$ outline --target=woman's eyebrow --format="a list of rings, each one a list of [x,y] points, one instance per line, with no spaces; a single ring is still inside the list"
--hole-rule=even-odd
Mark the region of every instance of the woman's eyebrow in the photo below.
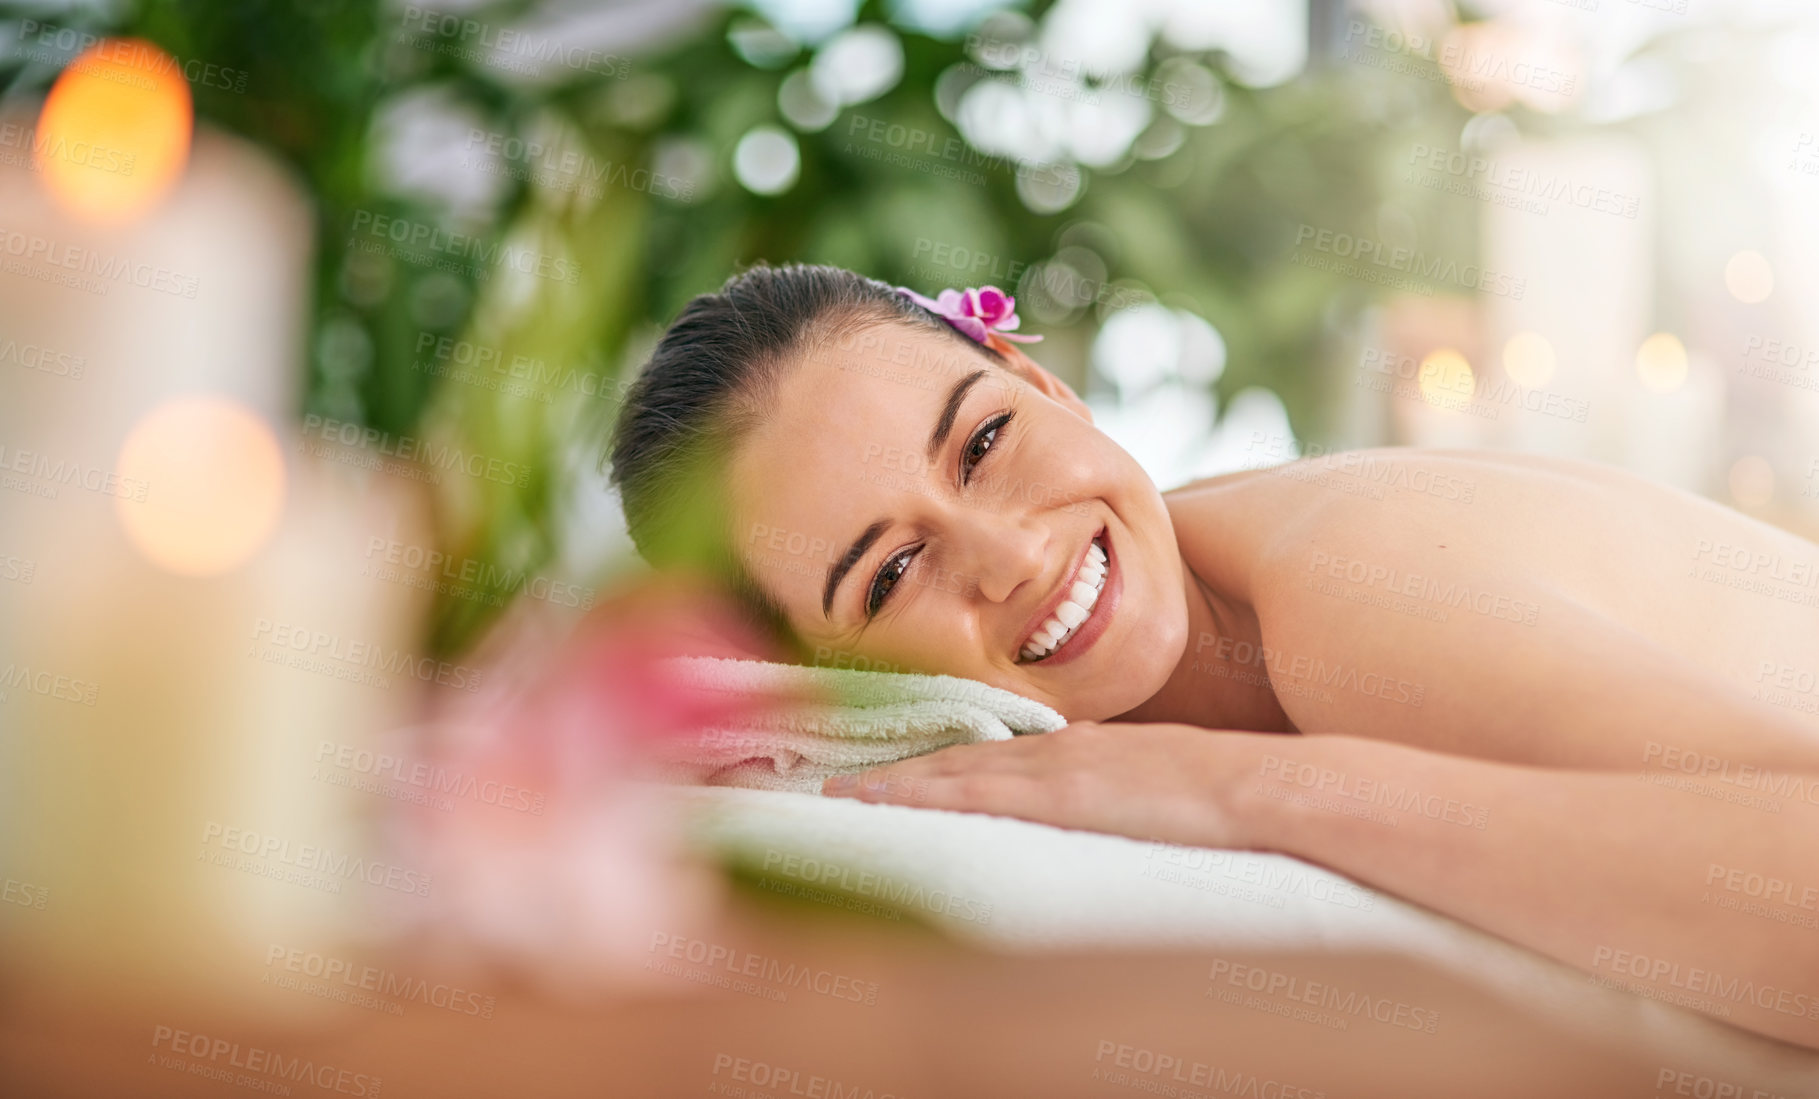
[[[824,591],[824,618],[831,619],[831,605],[838,586],[846,575],[864,555],[889,526],[888,520],[880,519],[871,524],[852,544],[837,562],[830,566]]]
[[[852,544],[836,563],[830,567],[824,589],[823,608],[825,618],[831,619],[831,606],[839,585],[847,574],[889,526],[888,520],[880,519],[871,524]],[[929,439],[928,456],[931,466],[936,460],[940,451],[951,433],[961,405],[971,387],[990,372],[982,369],[971,373],[959,380],[950,391]]]
[[[968,375],[955,384],[947,398],[941,414],[930,437],[927,450],[929,464],[934,464],[952,429],[961,405],[968,391],[974,384],[987,375],[988,371],[981,369]]]

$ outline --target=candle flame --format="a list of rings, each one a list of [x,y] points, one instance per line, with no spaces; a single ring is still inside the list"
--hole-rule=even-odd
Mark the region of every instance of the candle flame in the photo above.
[[[56,201],[74,216],[96,224],[112,225],[133,221],[161,201],[179,178],[187,161],[193,126],[191,96],[176,61],[155,45],[139,39],[103,39],[78,56],[58,76],[42,108],[33,149],[44,184]]]

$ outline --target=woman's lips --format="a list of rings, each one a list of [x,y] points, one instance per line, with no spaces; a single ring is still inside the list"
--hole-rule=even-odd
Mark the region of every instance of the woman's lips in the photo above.
[[[1106,557],[1105,576],[1087,618],[1068,634],[1058,648],[1041,657],[1030,659],[1020,655],[1018,663],[1048,665],[1064,664],[1085,654],[1106,630],[1116,610],[1122,592],[1122,577],[1108,527],[1097,533],[1091,543],[1100,545]],[[1069,578],[1069,589],[1078,578],[1088,553],[1083,551],[1082,558]],[[1041,621],[1045,622],[1055,613],[1052,608]]]

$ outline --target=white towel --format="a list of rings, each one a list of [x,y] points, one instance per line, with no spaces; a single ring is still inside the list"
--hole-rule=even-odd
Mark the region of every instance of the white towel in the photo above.
[[[1003,689],[957,677],[798,666],[749,660],[686,656],[662,662],[660,672],[672,689],[733,697],[742,703],[740,716],[662,742],[657,776],[669,782],[818,793],[824,780],[834,774],[859,772],[956,744],[1008,739],[1012,736],[1054,731],[1068,723],[1053,709]]]
[[[1082,951],[1165,947],[1363,957],[1388,954],[1443,968],[1594,1044],[1631,1050],[1652,1073],[1660,1066],[1746,1080],[1742,1095],[1819,1096],[1819,1054],[1738,1029],[1684,1008],[1596,984],[1580,971],[1327,870],[1281,854],[1175,846],[979,814],[732,789],[667,790],[698,846],[758,876],[770,892],[862,913],[883,910],[925,920],[977,945],[1017,951]]]

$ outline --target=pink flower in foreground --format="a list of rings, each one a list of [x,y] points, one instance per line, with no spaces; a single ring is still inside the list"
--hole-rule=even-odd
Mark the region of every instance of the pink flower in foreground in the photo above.
[[[399,857],[429,873],[434,889],[404,907],[407,937],[438,940],[461,955],[515,965],[553,990],[583,994],[647,982],[674,983],[643,971],[652,934],[687,935],[715,913],[719,888],[713,872],[687,858],[661,791],[638,780],[654,750],[669,739],[694,735],[702,726],[731,721],[757,700],[687,691],[658,674],[660,660],[681,655],[769,657],[723,604],[696,589],[657,582],[613,593],[577,628],[550,619],[547,604],[522,602],[497,627],[476,659],[490,689],[449,699],[395,751],[399,757],[424,760],[433,779],[421,803],[400,802],[393,831],[404,850]]]

